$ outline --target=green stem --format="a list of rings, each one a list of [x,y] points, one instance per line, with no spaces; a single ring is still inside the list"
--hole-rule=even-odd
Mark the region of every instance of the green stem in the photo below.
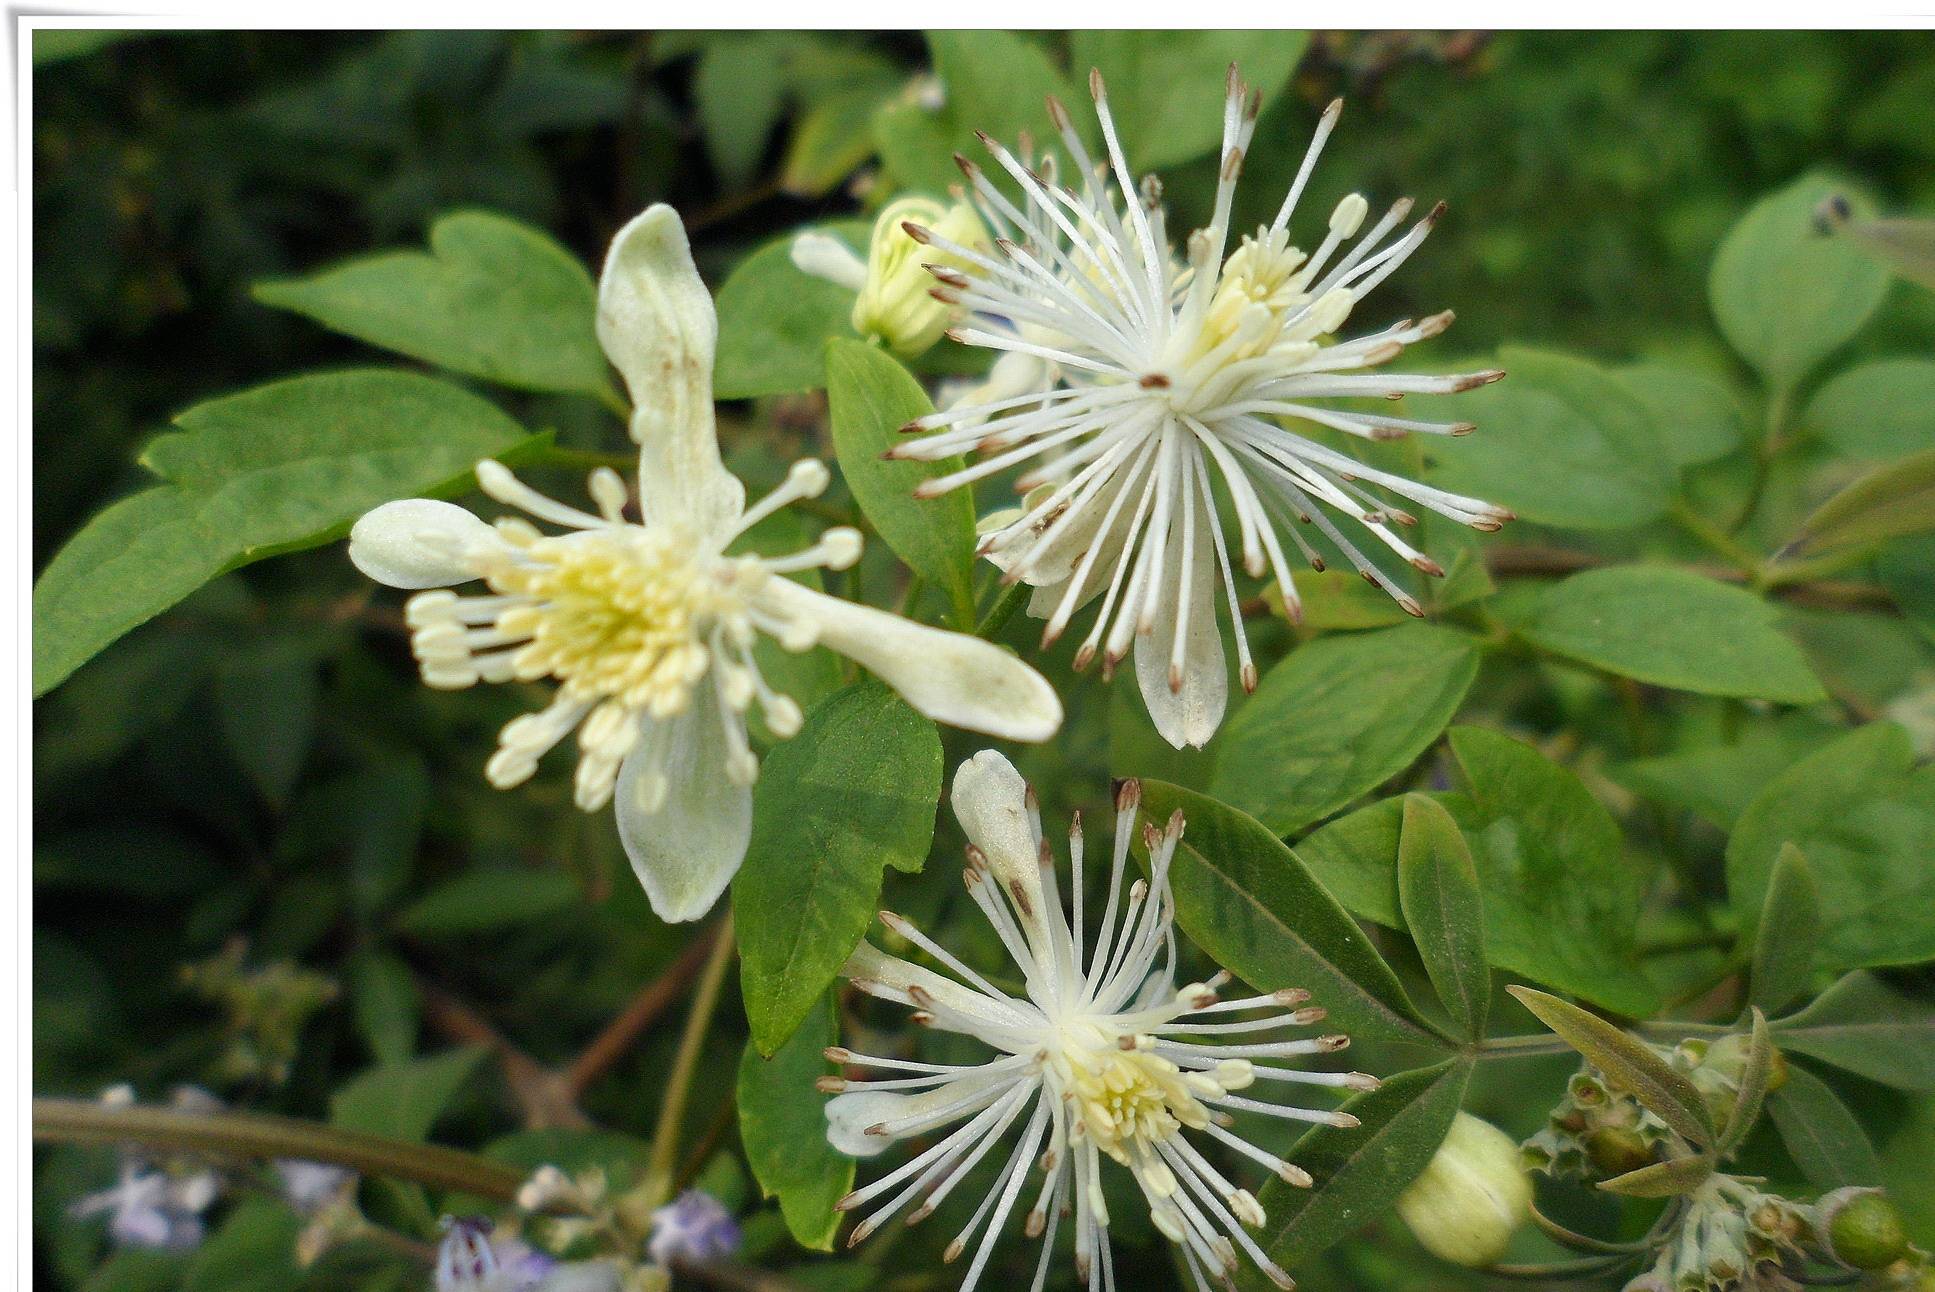
[[[629,424],[633,413],[632,406],[614,389],[608,385],[601,388],[597,396],[599,402],[622,422]]]
[[[1790,413],[1790,391],[1785,387],[1773,392],[1768,402],[1765,432],[1759,443],[1755,446],[1754,471],[1748,493],[1739,513],[1726,530],[1729,535],[1738,533],[1751,521],[1762,499],[1770,476],[1772,463],[1781,448],[1781,439]]]
[[[1011,585],[1000,587],[995,602],[974,627],[974,635],[985,638],[1000,630],[1019,608],[1033,589],[1018,581]]]
[[[1729,530],[1724,530],[1696,512],[1683,501],[1675,500],[1668,509],[1668,516],[1684,530],[1734,565],[1751,580],[1756,576],[1762,564],[1761,556],[1736,539]]]
[[[668,1200],[676,1172],[678,1139],[693,1078],[728,968],[736,951],[730,911],[723,920],[695,990],[692,1005],[664,1091],[653,1137],[645,1182],[647,1196],[643,1210],[655,1208]]]
[[[35,1140],[91,1144],[139,1143],[156,1148],[226,1156],[317,1161],[349,1167],[363,1174],[408,1180],[438,1188],[459,1190],[501,1202],[511,1202],[525,1177],[520,1171],[472,1154],[432,1145],[416,1144],[290,1118],[239,1112],[199,1113],[152,1107],[110,1107],[92,1101],[36,1098],[31,1112]]]
[[[1487,1038],[1477,1043],[1473,1051],[1476,1057],[1483,1059],[1532,1057],[1574,1052],[1573,1048],[1559,1037],[1551,1035],[1530,1035]]]

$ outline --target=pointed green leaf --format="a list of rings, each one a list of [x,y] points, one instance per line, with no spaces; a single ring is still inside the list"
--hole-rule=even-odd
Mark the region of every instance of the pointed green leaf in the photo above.
[[[715,295],[719,328],[713,382],[717,399],[741,399],[823,387],[826,341],[833,337],[854,338],[851,321],[855,292],[796,268],[791,259],[791,246],[800,229],[766,243],[740,261]],[[840,221],[810,230],[841,238],[865,260],[869,225],[863,221]]]
[[[430,227],[429,252],[393,251],[355,259],[302,278],[259,282],[252,291],[258,301],[305,315],[333,331],[460,373],[518,389],[617,397],[595,329],[595,285],[580,260],[544,232],[502,215],[466,210],[441,217]]]
[[[502,454],[525,438],[519,427],[494,405],[456,386],[412,373],[370,369],[287,379],[197,405],[175,418],[181,430],[155,439],[141,461],[168,483],[119,501],[94,517],[50,562],[34,586],[34,690],[43,694],[114,639],[174,604],[217,574],[263,557],[329,541],[367,509],[396,498],[454,490],[480,458]]]
[[[843,476],[861,508],[882,539],[908,567],[931,584],[947,590],[959,605],[972,607],[975,511],[971,487],[964,486],[928,500],[915,497],[915,489],[922,483],[961,469],[965,463],[958,456],[935,462],[887,461],[882,455],[904,439],[900,427],[933,409],[919,383],[885,351],[860,341],[835,339],[827,344],[826,378],[831,434]]]
[[[1484,910],[1475,867],[1463,836],[1445,808],[1422,794],[1405,795],[1398,870],[1399,892],[1406,924],[1435,990],[1462,1034],[1473,1040],[1484,1037],[1490,999],[1490,973],[1485,951]]]
[[[1783,1050],[1798,1052],[1887,1085],[1914,1091],[1935,1090],[1935,1002],[1900,989],[1871,973],[1857,972],[1846,975],[1802,1010],[1771,1024],[1775,1041]]]
[[[1690,1193],[1714,1174],[1715,1162],[1711,1155],[1699,1154],[1656,1163],[1600,1182],[1598,1187],[1604,1191],[1625,1196],[1644,1198],[1666,1198]]]
[[[1919,765],[1908,733],[1892,722],[1876,722],[1847,733],[1768,782],[1737,822],[1726,852],[1730,902],[1744,922],[1751,922],[1766,901],[1766,891],[1782,846],[1791,842],[1804,853],[1817,896],[1821,934],[1816,947],[1817,962],[1830,969],[1918,963],[1935,957],[1935,850],[1935,767]]]
[[[1699,371],[1670,364],[1649,362],[1621,369],[1615,374],[1648,411],[1658,441],[1676,465],[1685,467],[1717,460],[1733,452],[1744,439],[1745,427],[1741,409],[1733,394],[1724,386]]]
[[[1545,650],[1637,681],[1704,694],[1764,699],[1793,704],[1817,703],[1827,697],[1801,650],[1776,627],[1777,609],[1756,595],[1687,570],[1664,566],[1634,565],[1584,571],[1554,584],[1524,605],[1501,608],[1501,615],[1524,639]]]
[[[1715,1129],[1705,1101],[1693,1083],[1646,1044],[1611,1023],[1561,999],[1525,986],[1507,988],[1538,1019],[1697,1148],[1710,1148],[1716,1141]]]
[[[1709,299],[1723,335],[1778,390],[1791,389],[1819,361],[1858,332],[1879,305],[1889,286],[1889,273],[1848,242],[1820,234],[1815,213],[1823,199],[1846,190],[1824,177],[1810,174],[1756,203],[1726,235],[1716,253],[1709,279]],[[1850,199],[1858,214],[1867,216],[1871,205],[1857,195]]]
[[[811,710],[799,734],[773,748],[755,793],[751,842],[731,889],[741,953],[741,985],[755,1046],[763,1053],[774,1054],[818,1002],[878,912],[883,866],[918,870],[930,847],[941,786],[942,752],[935,724],[917,714],[884,685],[870,679],[844,688]]]
[[[1392,971],[1359,928],[1304,867],[1296,855],[1256,819],[1211,798],[1159,781],[1143,782],[1143,812],[1158,824],[1180,809],[1187,825],[1170,870],[1180,926],[1216,961],[1261,991],[1295,987],[1307,989],[1340,1029],[1361,1039],[1380,1038],[1433,1046],[1442,1044],[1428,1029]]]
[[[833,1205],[852,1188],[855,1162],[834,1150],[828,1142],[824,1110],[827,1097],[815,1088],[816,1079],[836,1073],[822,1052],[838,1040],[834,1001],[827,995],[810,1004],[790,1038],[769,1059],[748,1043],[739,1065],[737,1083],[739,1132],[749,1165],[765,1196],[778,1198],[788,1228],[797,1242],[814,1250],[829,1251],[841,1220]],[[746,908],[735,905],[742,918]]]
[[[1778,555],[1778,564],[1794,564],[1806,558],[1935,530],[1935,448],[1928,448],[1866,474],[1834,495],[1805,520],[1796,536]]]
[[[1807,990],[1811,978],[1813,958],[1820,932],[1818,905],[1813,883],[1803,854],[1791,842],[1783,844],[1769,882],[1766,902],[1753,935],[1753,956],[1749,979],[1751,1004],[1764,1011],[1776,1012]]]
[[[1457,710],[1477,674],[1480,654],[1473,639],[1464,633],[1425,624],[1408,624],[1373,632],[1325,636],[1295,649],[1266,675],[1252,698],[1238,709],[1218,743],[1210,790],[1219,798],[1256,816],[1278,834],[1288,834],[1338,809],[1404,770],[1440,735]]]
[[[379,1065],[350,1080],[330,1097],[331,1125],[408,1141],[422,1141],[475,1073],[488,1052],[484,1046],[469,1046],[406,1062]]]
[[[1772,1073],[1774,1050],[1764,1015],[1758,1007],[1751,1007],[1751,1025],[1734,1106],[1726,1126],[1722,1128],[1719,1151],[1723,1154],[1738,1146],[1751,1131],[1760,1114]]]
[[[1864,363],[1835,374],[1813,394],[1799,420],[1799,427],[1825,441],[1848,458],[1878,461],[1892,460],[1935,443],[1935,360],[1920,358],[1893,358]]]
[[[1824,1191],[1847,1186],[1875,1186],[1882,1183],[1882,1166],[1864,1129],[1828,1085],[1798,1065],[1789,1064],[1785,1083],[1767,1097],[1766,1108],[1793,1161],[1812,1183]]]
[[[1258,1197],[1268,1219],[1255,1235],[1271,1258],[1287,1268],[1304,1262],[1383,1215],[1436,1154],[1459,1110],[1472,1069],[1469,1060],[1453,1059],[1432,1067],[1403,1072],[1386,1079],[1380,1089],[1355,1096],[1342,1107],[1361,1121],[1357,1128],[1318,1126],[1303,1136],[1286,1156],[1314,1176],[1314,1188],[1302,1189],[1272,1178]],[[1238,1283],[1247,1290],[1268,1287],[1260,1275],[1246,1265]]]

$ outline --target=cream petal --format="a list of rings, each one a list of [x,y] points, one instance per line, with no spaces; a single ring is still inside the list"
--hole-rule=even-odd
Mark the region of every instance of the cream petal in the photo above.
[[[866,286],[867,264],[844,241],[832,235],[809,230],[796,236],[789,249],[789,255],[794,266],[802,272],[857,293]]]
[[[719,531],[742,512],[744,486],[724,468],[718,447],[711,385],[717,326],[712,300],[694,265],[683,226],[673,208],[657,203],[632,220],[613,240],[600,281],[596,331],[608,357],[623,376],[634,406],[630,434],[640,446],[640,492],[649,520],[685,519],[706,535]]]
[[[951,1081],[929,1090],[911,1094],[888,1091],[853,1090],[836,1096],[826,1104],[829,1143],[839,1151],[855,1158],[872,1157],[892,1145],[899,1136],[894,1134],[867,1135],[867,1128],[886,1121],[913,1118],[969,1098],[1003,1078],[1012,1078],[1013,1073],[974,1069]],[[980,1110],[971,1106],[948,1121],[960,1121]],[[924,1134],[924,1129],[908,1132]]]
[[[1063,709],[1053,689],[1039,673],[1010,652],[980,639],[911,622],[888,612],[848,603],[782,578],[772,578],[756,597],[763,610],[782,620],[799,619],[816,626],[819,642],[861,664],[887,682],[915,709],[938,722],[1000,738],[1031,742],[1044,741],[1060,727]]]
[[[1039,857],[1026,806],[1026,783],[1007,759],[993,750],[983,750],[958,766],[950,795],[954,813],[968,839],[986,857],[997,881],[1023,905],[1025,922],[1039,927],[1043,907]]]
[[[358,518],[349,535],[349,557],[358,570],[379,583],[398,588],[421,589],[454,585],[476,578],[475,555],[505,547],[504,541],[492,527],[468,511],[448,502],[426,499],[405,499],[382,505]]]
[[[1000,1027],[1025,1026],[1041,1022],[1037,1015],[988,996],[972,988],[895,956],[886,954],[864,940],[857,945],[840,972],[848,979],[883,985],[904,994],[912,987],[918,987],[941,1005],[977,1021]]]
[[[1157,731],[1174,747],[1202,747],[1217,731],[1228,703],[1228,669],[1214,600],[1220,589],[1210,539],[1198,524],[1188,607],[1179,607],[1176,585],[1180,574],[1180,534],[1169,544],[1162,576],[1167,592],[1157,612],[1151,633],[1136,638],[1134,651],[1135,669],[1139,689]],[[1185,661],[1179,691],[1170,686],[1170,667],[1178,612],[1187,615]]]
[[[751,789],[731,782],[724,771],[728,748],[710,684],[701,684],[685,712],[666,721],[647,721],[640,740],[620,767],[613,800],[621,840],[655,913],[668,924],[699,919],[712,907],[742,863],[751,832]],[[665,776],[664,799],[649,812],[640,801],[653,775]]]

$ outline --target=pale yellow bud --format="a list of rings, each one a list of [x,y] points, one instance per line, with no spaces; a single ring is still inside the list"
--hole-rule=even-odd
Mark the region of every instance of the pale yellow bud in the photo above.
[[[959,255],[946,250],[950,246],[981,251],[989,242],[977,214],[964,201],[948,204],[924,197],[907,197],[887,205],[876,220],[871,237],[865,281],[855,301],[851,324],[860,335],[880,339],[901,357],[914,357],[932,347],[960,313],[959,307],[933,295],[953,290],[924,266],[935,265],[956,271],[971,267]],[[925,245],[907,231],[910,224],[932,237]]]
[[[1527,1220],[1532,1193],[1517,1143],[1495,1126],[1461,1111],[1430,1163],[1397,1200],[1396,1210],[1424,1247],[1442,1259],[1461,1266],[1478,1268],[1492,1265],[1503,1255],[1513,1234]]]

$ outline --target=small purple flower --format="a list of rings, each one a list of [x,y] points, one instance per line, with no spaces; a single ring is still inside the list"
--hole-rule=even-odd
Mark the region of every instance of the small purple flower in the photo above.
[[[136,1161],[123,1163],[116,1185],[75,1201],[69,1212],[76,1217],[108,1214],[108,1234],[116,1246],[171,1251],[186,1251],[198,1246],[206,1232],[202,1214],[213,1202],[220,1188],[214,1174],[207,1172],[177,1178]]]
[[[652,1233],[647,1248],[653,1263],[667,1267],[679,1262],[707,1262],[732,1255],[740,1246],[741,1234],[736,1221],[714,1197],[699,1190],[689,1190],[667,1205],[652,1212]]]
[[[313,1216],[343,1193],[355,1177],[355,1173],[346,1168],[324,1163],[287,1159],[274,1161],[273,1166],[280,1179],[284,1197],[294,1211],[303,1216]]]
[[[557,1260],[516,1239],[492,1240],[490,1220],[471,1216],[447,1219],[445,1237],[440,1245],[435,1274],[435,1292],[538,1292],[558,1266]]]

